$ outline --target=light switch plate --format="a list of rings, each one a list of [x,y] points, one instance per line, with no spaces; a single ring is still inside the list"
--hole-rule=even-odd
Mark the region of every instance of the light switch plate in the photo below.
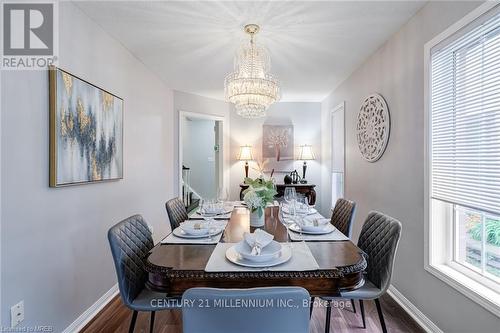
[[[15,305],[11,307],[11,327],[15,327],[24,320],[24,301],[21,301]]]

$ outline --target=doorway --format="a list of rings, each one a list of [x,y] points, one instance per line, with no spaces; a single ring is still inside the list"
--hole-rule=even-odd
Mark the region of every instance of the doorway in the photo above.
[[[179,116],[179,194],[188,210],[195,209],[202,198],[207,199],[215,199],[217,195],[217,190],[224,187],[223,174],[224,176],[223,149],[224,143],[223,139],[224,127],[224,121],[223,117],[180,111]]]

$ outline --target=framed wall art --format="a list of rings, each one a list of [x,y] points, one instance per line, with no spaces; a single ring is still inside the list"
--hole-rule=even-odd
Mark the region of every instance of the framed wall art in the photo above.
[[[277,161],[290,160],[294,160],[294,130],[293,125],[263,125],[262,152],[262,158],[273,158]]]
[[[56,187],[123,179],[123,99],[107,91],[56,67],[51,67],[49,71],[50,126],[50,173],[49,186]]]

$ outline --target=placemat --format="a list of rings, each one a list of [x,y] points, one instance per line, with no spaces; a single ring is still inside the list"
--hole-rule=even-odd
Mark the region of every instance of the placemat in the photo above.
[[[235,264],[226,259],[226,250],[236,243],[219,243],[212,253],[205,268],[205,272],[232,272],[255,271],[310,271],[319,269],[319,266],[306,243],[290,243],[287,245],[292,247],[292,258],[287,262],[273,267],[259,268],[244,267]],[[287,246],[286,242],[281,245]]]

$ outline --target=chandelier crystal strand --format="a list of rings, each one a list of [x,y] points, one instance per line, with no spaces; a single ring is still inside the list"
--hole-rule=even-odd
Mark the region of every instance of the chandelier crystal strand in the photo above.
[[[250,42],[243,45],[239,48],[235,56],[234,65],[234,72],[228,75],[225,80],[225,92],[226,100],[234,104],[238,115],[247,118],[255,118],[264,117],[269,106],[280,99],[280,90],[277,78],[270,73],[270,58],[267,50],[263,47],[255,43],[254,36],[259,30],[259,26],[252,24],[245,26],[245,30],[250,36]]]

